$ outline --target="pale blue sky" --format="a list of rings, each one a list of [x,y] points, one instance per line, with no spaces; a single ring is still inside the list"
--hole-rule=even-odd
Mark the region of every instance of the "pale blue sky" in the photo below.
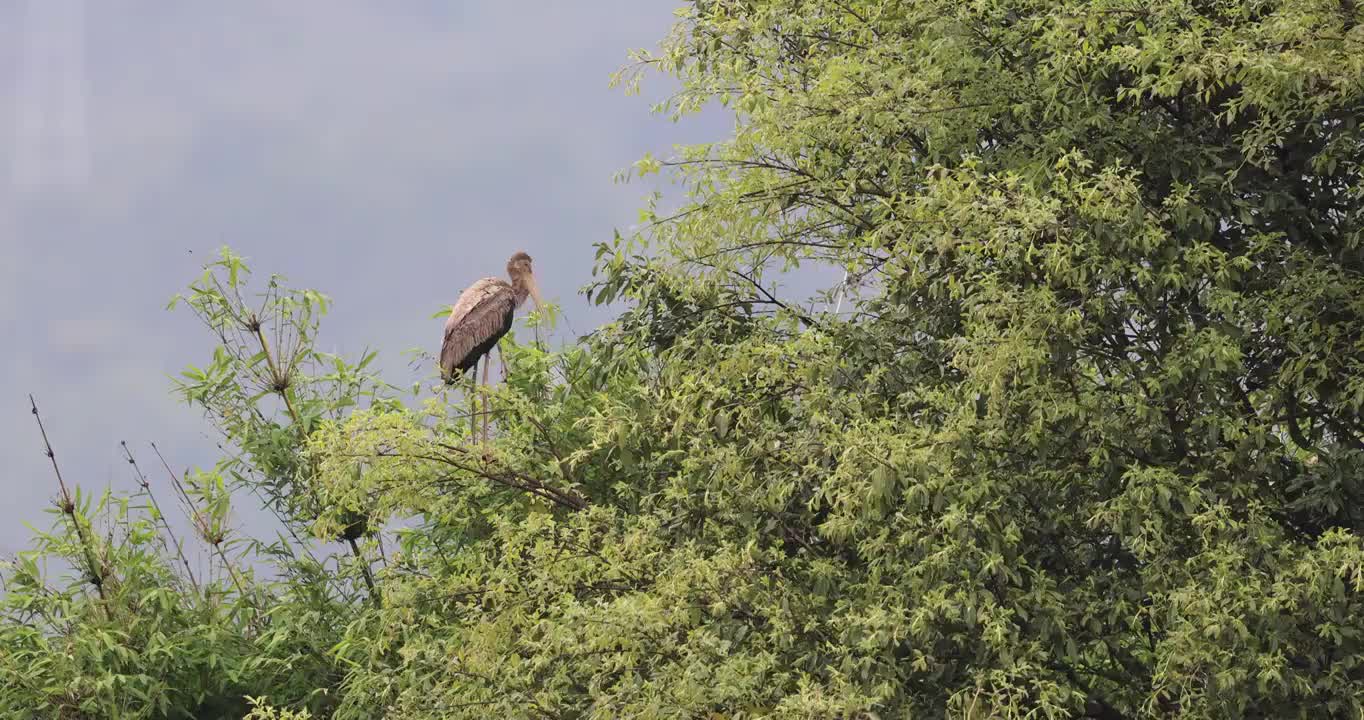
[[[670,27],[675,0],[508,1],[246,0],[231,2],[0,0],[0,322],[5,348],[0,354],[1,555],[23,548],[30,533],[19,522],[49,523],[43,512],[55,490],[25,396],[36,394],[68,480],[90,488],[133,487],[117,443],[157,441],[178,465],[211,463],[215,456],[199,415],[170,396],[168,376],[207,358],[211,341],[189,315],[162,309],[220,244],[234,245],[261,273],[278,272],[331,295],[337,304],[324,329],[324,346],[347,352],[378,347],[397,381],[413,379],[401,351],[438,342],[440,322],[428,316],[478,276],[500,273],[510,250],[523,247],[535,257],[543,288],[581,332],[606,317],[573,295],[589,278],[592,244],[629,227],[648,187],[612,184],[611,175],[648,151],[665,156],[674,144],[720,139],[729,129],[721,116],[675,125],[648,110],[671,86],[655,75],[640,98],[607,88],[608,75],[626,61],[628,47],[654,47]]]

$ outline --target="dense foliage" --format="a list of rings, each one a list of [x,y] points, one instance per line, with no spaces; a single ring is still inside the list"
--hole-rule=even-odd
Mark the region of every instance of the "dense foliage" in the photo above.
[[[95,591],[48,588],[30,563],[14,567],[0,639],[0,709],[55,707],[60,717],[210,717],[201,704],[261,696],[252,718],[964,717],[1360,717],[1364,710],[1364,241],[1364,11],[1351,0],[692,0],[659,55],[639,59],[681,79],[686,90],[660,109],[681,114],[720,101],[738,115],[734,137],[637,168],[674,171],[690,193],[686,207],[599,248],[593,300],[626,303],[618,320],[560,352],[507,341],[508,378],[494,389],[495,438],[485,447],[470,440],[471,400],[418,388],[419,401],[310,346],[322,297],[271,286],[260,312],[242,297],[246,268],[229,253],[189,296],[220,342],[211,367],[189,373],[181,390],[222,428],[230,457],[197,486],[215,509],[221,484],[260,492],[290,530],[349,552],[323,564],[297,539],[247,548],[279,560],[279,578],[259,581],[225,551],[218,584],[188,587],[145,523],[119,536],[71,532],[92,522],[78,505],[44,550],[80,562],[93,544]],[[793,267],[833,268],[849,280],[823,302],[787,297],[774,283]]]

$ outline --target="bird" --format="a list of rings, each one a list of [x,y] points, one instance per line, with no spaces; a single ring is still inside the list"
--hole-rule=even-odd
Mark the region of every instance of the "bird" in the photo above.
[[[478,387],[477,368],[480,361],[484,361],[483,384],[488,382],[488,356],[512,326],[515,312],[530,297],[538,310],[542,303],[532,268],[532,258],[523,250],[511,255],[506,267],[510,282],[494,277],[481,278],[462,292],[446,320],[439,361],[442,378],[448,386],[456,383],[472,369],[474,388]],[[485,413],[484,434],[486,440],[487,422]]]

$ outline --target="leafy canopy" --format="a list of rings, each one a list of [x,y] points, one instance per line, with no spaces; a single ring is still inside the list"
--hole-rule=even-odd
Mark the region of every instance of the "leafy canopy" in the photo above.
[[[685,183],[690,203],[670,216],[646,207],[644,231],[600,245],[592,299],[626,304],[618,320],[560,352],[509,342],[507,380],[493,391],[496,437],[487,448],[470,441],[470,399],[439,396],[415,408],[376,388],[365,402],[304,405],[291,396],[308,382],[267,383],[266,393],[198,396],[256,468],[266,462],[289,527],[351,544],[341,638],[318,651],[339,670],[318,710],[336,718],[568,717],[1358,717],[1364,708],[1364,186],[1363,182],[1364,12],[1350,0],[970,0],[693,0],[658,55],[641,55],[623,83],[650,66],[679,77],[685,90],[659,109],[681,116],[718,101],[738,117],[733,137],[637,165],[642,174],[670,170]],[[849,281],[813,303],[787,296],[776,283],[790,269],[834,266]],[[253,355],[229,352],[223,387],[248,387]],[[291,708],[304,701],[265,684],[251,693]],[[285,408],[236,419],[275,391]],[[406,522],[391,553],[379,555],[393,522]]]

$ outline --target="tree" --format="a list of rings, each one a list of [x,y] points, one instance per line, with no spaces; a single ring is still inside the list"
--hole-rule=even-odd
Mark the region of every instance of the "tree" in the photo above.
[[[691,192],[686,207],[599,248],[594,300],[627,303],[618,320],[560,352],[509,342],[509,379],[494,392],[497,433],[489,448],[471,444],[464,401],[407,406],[387,396],[283,423],[281,491],[310,509],[289,521],[334,539],[363,511],[369,529],[410,522],[367,593],[354,586],[326,710],[334,718],[565,717],[1359,717],[1364,710],[1364,546],[1360,538],[1364,489],[1364,140],[1357,123],[1364,100],[1364,11],[1344,0],[1027,1],[693,0],[658,55],[641,55],[633,71],[653,66],[681,78],[685,90],[660,109],[682,115],[717,101],[737,113],[733,138],[638,164],[642,173],[671,169]],[[847,272],[848,285],[810,304],[779,291],[782,271],[804,266]],[[265,686],[250,693],[282,706],[298,702]],[[370,532],[348,567],[369,567]]]
[[[121,448],[141,491],[130,497],[92,497],[66,485],[52,444],[45,445],[58,483],[55,529],[39,535],[34,548],[7,564],[0,607],[0,715],[10,717],[99,718],[240,718],[250,711],[248,696],[264,692],[275,702],[326,715],[336,703],[329,693],[345,675],[329,652],[363,610],[366,593],[355,586],[370,570],[363,562],[339,562],[332,568],[317,559],[315,544],[299,538],[318,514],[316,494],[295,482],[306,476],[300,446],[310,425],[364,400],[381,405],[392,391],[365,371],[372,354],[353,365],[314,350],[313,337],[328,300],[315,292],[291,290],[280,277],[270,277],[259,297],[248,300],[249,270],[241,258],[226,250],[182,298],[218,340],[210,364],[185,370],[176,388],[186,400],[204,410],[222,432],[226,456],[214,469],[177,474],[155,443],[147,454],[124,443]],[[272,543],[239,536],[231,527],[232,491],[248,491],[279,515],[284,533]],[[193,538],[178,538],[164,512],[176,507],[189,518]],[[77,571],[67,576],[45,571],[49,562]],[[35,402],[32,408],[44,442],[50,441]],[[137,456],[166,471],[167,483]],[[205,563],[196,571],[188,558],[197,552]],[[353,535],[342,533],[359,556]]]
[[[441,628],[408,648],[450,659],[450,671],[394,687],[394,702],[415,718],[485,702],[506,713],[576,716],[730,714],[932,716],[1356,716],[1360,711],[1361,365],[1361,33],[1354,4],[1334,2],[750,2],[692,2],[662,55],[641,59],[683,78],[678,114],[718,99],[739,114],[735,137],[640,169],[676,168],[695,195],[691,206],[602,251],[598,298],[628,298],[635,307],[563,362],[563,381],[509,387],[499,461],[518,477],[577,488],[591,504],[488,518],[495,540],[459,560],[413,612]],[[821,262],[849,272],[862,289],[838,318],[780,298],[772,272]],[[391,492],[395,511],[434,510],[420,485],[448,471],[396,459],[350,492]],[[316,445],[323,457],[380,456],[400,435],[387,415],[331,428]],[[353,467],[332,460],[323,472],[343,487]],[[434,456],[427,437],[398,456]],[[450,481],[489,492],[471,473]]]

